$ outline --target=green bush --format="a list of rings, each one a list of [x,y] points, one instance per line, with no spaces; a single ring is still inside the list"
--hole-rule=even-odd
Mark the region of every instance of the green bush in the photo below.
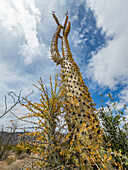
[[[98,115],[102,123],[102,127],[104,131],[104,139],[106,143],[110,143],[110,147],[112,151],[112,152],[116,150],[117,151],[123,155],[121,157],[117,155],[113,155],[114,159],[115,157],[116,162],[120,162],[125,168],[128,164],[126,156],[127,158],[128,156],[128,123],[126,122],[125,111],[127,109],[125,104],[121,110],[117,108],[117,104],[112,97],[111,94],[108,95],[109,99],[109,104],[105,104],[105,106],[104,107],[104,102],[102,98],[101,103],[101,107],[98,111]],[[103,95],[100,96],[103,98]]]

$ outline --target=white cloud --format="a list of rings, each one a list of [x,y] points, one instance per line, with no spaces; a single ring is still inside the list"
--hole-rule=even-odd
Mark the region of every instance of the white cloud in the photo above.
[[[70,38],[73,43],[74,47],[77,48],[79,47],[77,46],[81,43],[82,43],[83,40],[79,34],[80,29],[75,29],[77,30],[72,31],[72,36]]]
[[[108,34],[118,33],[118,35],[123,34],[121,33],[125,30],[127,33],[126,20],[128,17],[127,12],[128,14],[128,1],[126,0],[121,1],[119,0],[112,0],[111,3],[109,1],[101,0],[96,0],[98,1],[92,0],[88,0],[87,3],[91,9],[95,12],[95,15],[97,19],[97,24],[100,28],[101,25],[103,27],[103,31],[107,31]],[[120,30],[124,29],[123,30],[123,31]]]
[[[103,48],[95,55],[94,55],[90,61],[89,66],[90,75],[99,85],[108,87],[111,89],[115,89],[116,85],[120,84],[120,83],[124,85],[125,80],[128,79],[128,55],[127,51],[128,43],[127,39],[128,35],[128,1],[126,0],[121,1],[119,0],[111,0],[111,2],[104,0],[96,0],[98,1],[92,0],[87,1],[87,2],[89,6],[94,12],[95,15],[97,19],[97,23],[98,27],[102,27],[105,32],[109,35],[113,35],[115,37],[114,38],[111,42],[110,40],[108,46]],[[126,103],[128,98],[127,98],[126,94],[124,94],[126,97]],[[126,84],[125,83],[127,89],[127,82]]]
[[[51,39],[51,34],[53,31],[53,23],[55,24],[51,14],[53,10],[57,11],[57,17],[58,15],[61,23],[63,21],[62,17],[63,15],[63,18],[65,13],[68,8],[68,6],[66,6],[67,0],[60,1],[58,0],[46,0],[48,1],[42,0],[26,0],[3,0],[1,1],[0,12],[0,26],[7,30],[11,34],[12,34],[17,37],[19,48],[19,52],[22,56],[26,65],[31,63],[38,58],[43,56],[44,57],[50,57],[50,49],[46,44],[46,43],[50,37]]]
[[[1,81],[0,86],[0,94],[4,93],[4,95],[7,91],[8,90],[12,89],[9,87],[9,83],[13,83],[16,84],[18,82],[22,82],[23,79],[19,76],[17,72],[13,72],[13,71],[10,64],[6,62],[1,62],[0,65],[1,72],[0,73],[0,83]]]
[[[25,64],[29,64],[30,63],[38,56],[42,56],[43,52],[44,51],[49,50],[44,43],[40,43],[38,38],[37,25],[40,21],[41,17],[41,13],[40,12],[35,5],[34,0],[10,0],[4,0],[1,2],[0,11],[1,11],[0,16],[0,24],[13,34],[19,38],[23,37],[24,41],[21,42],[20,47],[20,52],[25,58]],[[20,35],[21,37],[18,36]]]
[[[128,83],[127,86],[122,90],[121,91],[119,95],[120,101],[121,102],[125,104],[128,102]],[[127,112],[128,114],[128,111],[126,111]]]

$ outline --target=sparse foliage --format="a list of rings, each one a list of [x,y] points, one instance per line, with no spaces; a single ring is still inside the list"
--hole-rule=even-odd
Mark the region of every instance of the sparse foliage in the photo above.
[[[21,119],[23,120],[26,118],[37,118],[38,122],[36,127],[34,131],[30,132],[29,132],[25,135],[29,135],[31,137],[35,137],[35,142],[32,143],[27,141],[24,145],[23,143],[19,146],[24,150],[32,148],[33,152],[40,155],[40,158],[42,161],[41,167],[57,167],[62,165],[61,162],[63,162],[62,156],[62,152],[61,147],[64,134],[62,131],[66,130],[66,127],[64,119],[64,115],[65,111],[63,107],[64,103],[62,92],[63,90],[60,88],[58,88],[58,75],[55,80],[55,83],[54,88],[50,76],[50,89],[49,91],[47,87],[45,87],[42,81],[42,79],[40,79],[39,83],[40,87],[35,86],[41,91],[41,96],[40,103],[32,102],[26,99],[27,103],[28,104],[21,104],[24,106],[30,111],[30,113]]]

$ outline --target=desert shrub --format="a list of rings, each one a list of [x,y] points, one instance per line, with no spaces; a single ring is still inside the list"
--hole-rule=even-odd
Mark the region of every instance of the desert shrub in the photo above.
[[[104,131],[104,138],[105,142],[110,144],[111,151],[114,152],[113,156],[116,162],[120,162],[123,166],[125,169],[128,165],[128,158],[127,160],[128,154],[128,123],[127,123],[125,114],[126,108],[127,110],[125,103],[122,109],[118,109],[117,104],[114,100],[111,94],[108,94],[109,100],[104,106],[104,102],[103,95],[101,95],[102,98],[101,103],[101,107],[98,111],[99,118],[100,118],[102,123],[102,127]]]

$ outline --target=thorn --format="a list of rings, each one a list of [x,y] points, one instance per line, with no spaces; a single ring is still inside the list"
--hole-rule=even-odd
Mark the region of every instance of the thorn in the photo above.
[[[64,14],[67,16],[68,15],[68,11]]]
[[[52,11],[52,14],[55,14],[55,11]]]

